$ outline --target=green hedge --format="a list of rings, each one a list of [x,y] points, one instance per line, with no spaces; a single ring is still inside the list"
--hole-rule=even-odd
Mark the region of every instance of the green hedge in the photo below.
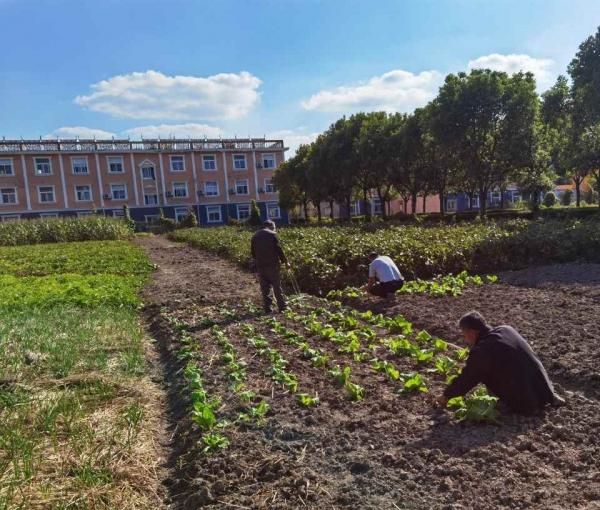
[[[79,218],[58,219],[52,218],[27,220],[12,222],[0,222],[0,246],[10,246],[31,244],[65,242],[97,240],[116,240],[129,238],[133,233],[132,226],[123,220],[98,216]]]

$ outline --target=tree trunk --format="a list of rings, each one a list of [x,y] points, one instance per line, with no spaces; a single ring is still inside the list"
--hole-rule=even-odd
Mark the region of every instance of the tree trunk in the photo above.
[[[600,206],[600,168],[595,175],[597,188],[597,197],[599,208]]]
[[[321,224],[322,222],[322,218],[321,203],[319,200],[316,205],[318,219],[318,223]]]
[[[439,195],[440,205],[440,212],[442,217],[444,217],[445,213],[445,208],[446,210],[445,203],[445,194],[442,192],[441,191]]]
[[[474,194],[473,192],[469,192],[468,194],[469,198],[469,210],[472,210],[473,208],[473,202]]]
[[[367,207],[367,200],[368,190],[365,188],[363,188],[363,201],[365,205],[365,215],[369,220],[371,216],[371,207],[372,207],[371,203],[369,203],[369,207]]]
[[[383,198],[381,193],[381,189],[377,187],[377,191],[380,204],[381,208],[381,215],[384,220],[386,217],[386,202]]]
[[[347,219],[350,220],[351,218],[351,195],[347,195],[346,199],[345,199],[347,210]]]
[[[330,212],[330,219],[333,220],[335,219],[334,212],[334,200],[329,200]]]
[[[500,190],[501,197],[500,204],[500,208],[503,209],[505,208],[505,192],[502,190]]]
[[[422,212],[425,214],[427,212],[426,208],[426,204],[427,194],[424,194],[423,197],[423,201]]]
[[[482,219],[486,216],[487,208],[487,190],[485,189],[480,189],[479,197],[480,211],[480,215]]]
[[[305,200],[302,205],[303,205],[304,217],[307,222],[308,220],[308,202]]]
[[[576,178],[578,179],[574,179],[575,183],[576,193],[576,205],[579,209],[580,205],[581,197],[581,192],[580,188],[582,180],[583,179]]]
[[[407,214],[408,212],[408,203],[406,198],[404,196],[403,198],[403,208],[404,214]]]
[[[414,191],[411,195],[411,211],[413,215],[416,214],[417,208],[417,193],[415,192]]]

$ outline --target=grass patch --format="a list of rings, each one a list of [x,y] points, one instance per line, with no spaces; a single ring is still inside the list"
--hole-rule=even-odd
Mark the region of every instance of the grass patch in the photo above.
[[[130,244],[119,241],[30,247],[0,250],[0,271],[10,274],[0,275],[0,509],[35,508],[96,508],[101,509],[158,507],[151,468],[156,462],[149,429],[155,408],[155,390],[146,372],[144,339],[137,312],[140,301],[138,293],[151,266],[142,252]],[[45,249],[48,254],[49,268],[42,265]],[[20,269],[13,256],[23,261]]]

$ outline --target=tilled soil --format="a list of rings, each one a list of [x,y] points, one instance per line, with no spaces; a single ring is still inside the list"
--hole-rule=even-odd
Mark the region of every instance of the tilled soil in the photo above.
[[[227,262],[203,252],[153,237],[139,240],[159,268],[153,282],[147,286],[145,316],[165,369],[172,437],[167,486],[170,509],[217,508],[508,509],[600,509],[600,404],[598,400],[599,333],[595,330],[599,311],[600,266],[568,266],[570,278],[559,282],[560,269],[545,268],[500,276],[507,283],[471,288],[458,298],[400,297],[395,303],[368,301],[360,306],[383,311],[388,315],[402,313],[417,326],[455,342],[455,322],[462,312],[475,308],[487,315],[492,323],[511,323],[530,340],[569,403],[538,417],[503,416],[502,426],[459,424],[448,413],[431,407],[431,395],[399,396],[396,384],[370,369],[369,363],[355,363],[350,354],[340,354],[331,343],[306,335],[307,341],[330,355],[331,363],[352,366],[352,380],[365,387],[366,398],[354,404],[323,369],[317,368],[239,305],[248,299],[258,305],[258,287],[253,277]],[[180,346],[175,333],[161,313],[161,309],[185,322],[202,351],[200,366],[207,391],[222,398],[221,416],[233,422],[245,406],[231,389],[219,357],[223,354],[203,322],[208,314],[215,317],[247,366],[247,385],[269,404],[271,410],[262,423],[229,426],[224,432],[232,442],[229,448],[204,457],[197,444],[202,435],[190,421],[182,373],[186,362],[177,355]],[[291,394],[270,379],[270,364],[248,344],[242,325],[251,324],[289,361],[288,370],[299,376],[299,392],[320,396],[320,405],[302,409]],[[297,332],[303,331],[299,325],[279,315],[275,318]],[[415,370],[408,360],[393,358],[403,371]],[[429,385],[433,394],[442,389],[442,382],[432,377]],[[218,314],[221,302],[238,315]],[[582,277],[583,267],[590,278]]]

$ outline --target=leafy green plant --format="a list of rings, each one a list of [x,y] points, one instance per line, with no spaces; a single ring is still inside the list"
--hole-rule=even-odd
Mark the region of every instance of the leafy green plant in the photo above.
[[[204,454],[209,454],[219,449],[223,449],[227,448],[231,444],[228,438],[218,433],[212,433],[204,436],[202,439],[203,444],[205,445],[201,452]]]
[[[347,381],[344,386],[346,390],[352,401],[360,401],[364,399],[365,395],[365,391],[364,387],[354,383]]]
[[[308,394],[304,393],[299,393],[301,394],[297,394],[297,399],[299,404],[303,407],[309,407],[318,405],[320,401],[319,400],[318,396],[312,396]]]
[[[496,407],[498,398],[489,395],[485,387],[481,386],[465,398],[459,397],[449,400],[448,404],[448,408],[454,411],[454,416],[460,421],[487,422],[496,424],[500,424],[499,415]]]
[[[329,375],[333,377],[339,386],[344,386],[348,382],[350,378],[351,368],[346,365],[343,369],[338,365],[329,370]]]
[[[401,379],[403,386],[400,392],[404,394],[420,392],[428,392],[428,389],[425,383],[425,381],[421,374],[417,373],[411,373],[409,374],[402,374]]]

